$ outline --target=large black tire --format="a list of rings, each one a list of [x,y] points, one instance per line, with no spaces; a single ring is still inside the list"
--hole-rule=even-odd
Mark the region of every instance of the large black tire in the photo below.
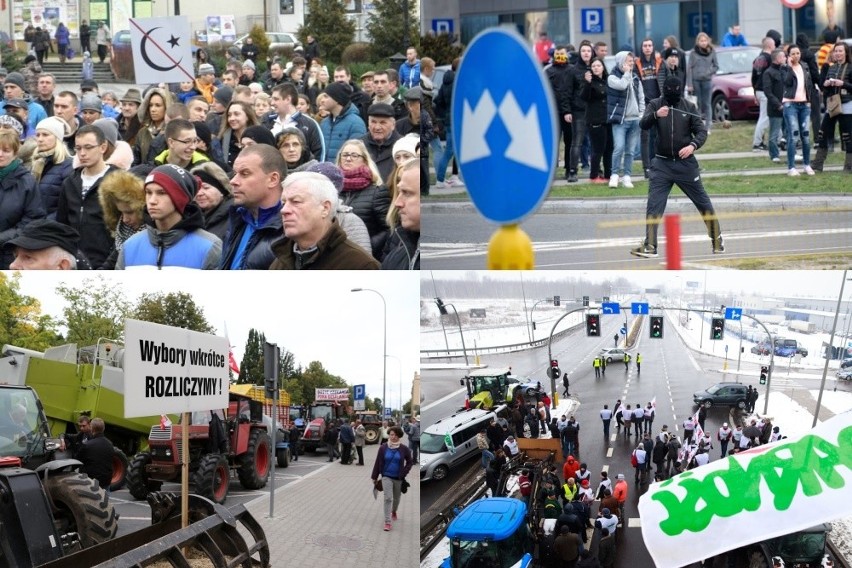
[[[150,492],[157,491],[161,488],[162,482],[150,480],[145,470],[145,466],[151,463],[151,455],[147,452],[141,452],[134,457],[130,464],[126,480],[128,489],[131,495],[137,500],[144,500]]]
[[[194,481],[196,493],[221,505],[226,500],[228,493],[230,478],[230,471],[227,459],[220,454],[210,454],[203,456],[196,472]]]
[[[125,453],[120,449],[116,447],[113,459],[113,474],[110,486],[110,491],[113,492],[123,489],[126,484],[126,480],[129,467],[129,460]]]
[[[269,435],[263,430],[256,428],[251,431],[246,453],[239,457],[240,466],[238,470],[238,475],[241,485],[247,489],[260,489],[266,485],[270,467],[270,448],[271,444]]]
[[[48,477],[44,482],[44,487],[50,498],[60,535],[77,532],[82,547],[87,548],[114,538],[117,532],[117,518],[113,506],[109,503],[107,495],[99,486],[98,482],[81,473],[69,472]]]
[[[286,468],[289,466],[290,456],[290,452],[288,447],[283,449],[277,449],[276,454],[277,463],[278,467]]]
[[[380,429],[377,427],[365,427],[366,431],[366,444],[374,444],[378,442],[380,438]]]

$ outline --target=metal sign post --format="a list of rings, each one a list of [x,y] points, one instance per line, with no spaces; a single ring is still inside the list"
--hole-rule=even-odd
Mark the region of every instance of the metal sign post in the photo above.
[[[278,438],[278,420],[279,386],[278,382],[280,353],[279,347],[275,344],[264,342],[264,375],[267,388],[267,394],[271,394],[272,403],[272,427],[273,431],[271,434],[272,443],[270,449],[270,474],[269,488],[270,500],[269,518],[274,518],[275,473],[275,455]]]

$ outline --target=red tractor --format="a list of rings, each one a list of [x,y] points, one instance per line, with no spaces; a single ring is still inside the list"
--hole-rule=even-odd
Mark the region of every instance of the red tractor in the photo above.
[[[334,401],[318,401],[308,406],[307,415],[307,424],[300,440],[301,448],[305,451],[315,452],[318,448],[323,446],[323,438],[331,421],[341,418],[347,414],[348,407],[345,402],[341,403]]]
[[[231,393],[227,415],[220,410],[194,412],[190,414],[189,436],[190,482],[194,484],[194,492],[217,503],[223,503],[227,497],[232,469],[235,470],[242,486],[248,489],[259,489],[265,486],[271,469],[269,424],[264,422],[261,403],[246,396]],[[164,482],[179,482],[181,477],[181,439],[183,425],[153,425],[149,438],[149,451],[137,454],[131,463],[127,478],[128,489],[135,499],[145,499],[150,492],[158,491]]]

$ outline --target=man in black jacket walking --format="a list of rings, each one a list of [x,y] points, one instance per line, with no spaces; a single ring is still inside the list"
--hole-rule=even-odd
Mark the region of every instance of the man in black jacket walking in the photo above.
[[[693,153],[706,142],[707,130],[695,106],[682,98],[683,88],[680,78],[671,75],[664,83],[663,96],[653,100],[647,105],[640,123],[642,129],[657,128],[657,147],[650,174],[648,200],[646,210],[646,234],[644,242],[638,247],[630,251],[633,255],[648,258],[657,257],[657,240],[658,226],[665,210],[668,196],[675,183],[694,204],[704,219],[712,244],[713,254],[724,252],[720,228],[713,206],[701,180],[699,165]]]
[[[573,86],[573,69],[568,62],[568,52],[566,46],[557,46],[553,58],[553,64],[545,70],[548,78],[556,101],[558,120],[560,126],[564,148],[563,156],[566,173],[566,179],[570,181],[570,159],[572,140],[572,123],[573,117],[572,112]],[[577,181],[575,176],[573,181]]]
[[[782,101],[784,94],[784,86],[786,55],[782,49],[775,49],[771,55],[772,65],[764,72],[762,77],[764,93],[767,99],[767,114],[769,118],[769,151],[770,159],[776,163],[780,163],[780,151],[778,143],[780,138],[783,121],[784,109]]]
[[[95,417],[91,422],[91,437],[80,448],[77,454],[77,459],[82,462],[81,472],[98,481],[100,488],[106,492],[108,498],[113,472],[113,458],[115,450],[110,440],[104,436],[105,427],[104,420]]]

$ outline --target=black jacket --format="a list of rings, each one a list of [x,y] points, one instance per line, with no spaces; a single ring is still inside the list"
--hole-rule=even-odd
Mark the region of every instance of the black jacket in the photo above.
[[[233,200],[232,195],[224,198],[216,207],[209,211],[204,212],[205,224],[204,229],[209,232],[217,236],[224,242],[228,227],[229,219],[229,213]]]
[[[771,64],[771,58],[770,54],[762,51],[755,59],[752,65],[751,84],[755,91],[763,91],[763,75],[770,66]]]
[[[102,180],[117,168],[113,166],[108,166],[105,174],[95,182],[84,198],[82,194],[82,167],[75,170],[72,176],[65,179],[60,196],[56,216],[57,221],[75,228],[80,235],[79,248],[89,260],[92,266],[97,267],[102,266],[112,248],[113,238],[105,225],[102,211],[98,197],[98,189]]]
[[[47,158],[42,173],[41,178],[38,182],[38,188],[47,216],[51,218],[55,216],[55,213],[58,206],[59,196],[62,190],[63,183],[73,172],[73,158],[69,157],[63,162],[59,164],[55,164],[52,157]]]
[[[705,142],[707,137],[707,130],[695,105],[682,98],[675,106],[670,108],[669,115],[663,118],[658,118],[655,113],[663,106],[669,106],[661,96],[649,102],[645,109],[645,113],[640,121],[641,128],[647,130],[651,128],[657,128],[657,143],[656,154],[669,158],[677,158],[680,150],[691,143],[697,151]]]
[[[86,443],[82,444],[78,453],[77,458],[84,464],[81,468],[81,472],[98,481],[101,488],[105,489],[109,487],[111,483],[113,472],[113,458],[115,450],[110,440],[101,435],[97,435],[89,439]]]
[[[773,63],[763,74],[763,89],[767,99],[767,115],[770,117],[783,117],[783,105],[781,101],[784,95],[784,84],[786,72],[786,68]]]
[[[33,220],[43,218],[45,213],[41,198],[36,188],[35,180],[27,168],[20,163],[17,168],[0,181],[0,248],[0,269],[8,269],[10,264],[14,260],[12,247],[2,247],[8,241],[18,236],[20,229]]]
[[[557,111],[560,121],[564,114],[568,114],[572,113],[573,86],[573,67],[567,64],[558,65],[554,64],[547,68],[546,73],[556,101]]]
[[[386,187],[372,184],[363,189],[354,191],[340,191],[340,198],[341,203],[352,208],[354,213],[363,221],[367,228],[370,237],[372,248],[371,252],[374,258],[380,259],[385,242],[389,232],[385,219],[390,205],[390,196]]]
[[[797,87],[798,89],[798,79],[791,66],[787,66],[783,84],[783,97],[791,99],[795,98]],[[814,86],[814,85],[810,71],[807,65],[800,63],[805,82],[805,95],[810,102]]]
[[[606,124],[607,120],[606,114],[607,108],[607,81],[606,76],[599,79],[593,75],[591,83],[584,81],[581,93],[581,98],[586,102],[586,121],[588,125],[593,125]]]
[[[394,230],[388,238],[384,248],[381,266],[382,270],[419,270],[420,266],[419,232],[409,231],[398,226]]]
[[[581,118],[585,116],[586,112],[586,103],[582,96],[582,87],[588,83],[585,80],[585,72],[591,71],[590,66],[586,64],[583,60],[578,58],[577,62],[572,69],[572,84],[571,88],[572,96],[571,102],[572,114],[578,114]]]
[[[390,176],[396,165],[393,159],[392,150],[394,145],[402,136],[393,129],[386,140],[379,142],[375,141],[369,132],[361,138],[365,145],[368,152],[378,168],[381,178],[384,183],[388,183]]]
[[[253,42],[252,44],[244,43],[241,49],[241,54],[244,59],[249,59],[255,62],[259,53],[259,48]]]

